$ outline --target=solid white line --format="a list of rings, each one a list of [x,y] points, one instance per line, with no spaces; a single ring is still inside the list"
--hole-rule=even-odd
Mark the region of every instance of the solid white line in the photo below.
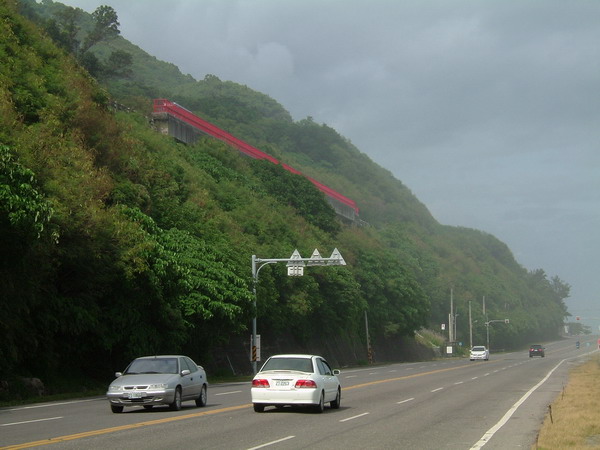
[[[367,412],[354,416],[344,419],[338,421],[340,422],[344,422],[358,418],[369,414],[369,412]]]
[[[445,389],[442,387],[429,391],[432,393]]]
[[[480,450],[493,436],[512,416],[519,406],[539,387],[540,387],[565,360],[563,359],[539,382],[534,386],[515,403],[496,424],[485,433],[482,437],[470,450]]]
[[[62,419],[63,417],[64,416],[61,416],[57,417],[48,418],[33,420],[18,422],[2,424],[0,424],[0,426],[7,426],[24,424],[31,423],[46,421],[53,420]]]
[[[414,398],[410,398],[402,401],[397,402],[397,404],[401,404],[414,400]]]
[[[281,442],[294,438],[296,437],[294,436],[287,436],[287,437],[277,440],[273,441],[254,447],[247,449],[250,450],[254,450],[262,448]]]
[[[218,396],[223,395],[227,395],[232,394],[239,393],[243,392],[240,390],[236,391],[230,391],[232,392],[217,393],[212,395]]]
[[[55,403],[51,403],[22,407],[9,409],[9,411],[14,411],[30,409],[43,408],[48,407],[65,405],[79,403],[95,401],[104,400],[105,402],[105,398],[96,398],[92,399],[80,400],[72,401]]]

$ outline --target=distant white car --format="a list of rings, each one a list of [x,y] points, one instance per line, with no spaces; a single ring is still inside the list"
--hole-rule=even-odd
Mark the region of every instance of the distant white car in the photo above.
[[[329,403],[332,409],[339,409],[341,402],[341,387],[337,375],[341,374],[339,370],[333,370],[324,358],[314,355],[289,354],[271,356],[255,376],[252,382],[251,394],[253,406],[256,412],[263,412],[266,406],[275,406],[279,408],[289,405],[299,405],[310,406],[317,412],[323,412],[325,403]]]
[[[470,359],[471,361],[478,360],[483,360],[488,361],[489,359],[489,350],[484,346],[475,346],[471,349],[470,354]]]

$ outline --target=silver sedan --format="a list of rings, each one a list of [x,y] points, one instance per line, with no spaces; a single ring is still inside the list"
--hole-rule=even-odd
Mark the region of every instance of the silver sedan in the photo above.
[[[138,358],[131,362],[125,371],[115,373],[116,378],[110,385],[106,394],[113,413],[121,413],[125,406],[142,406],[147,409],[151,409],[154,405],[168,405],[171,410],[180,410],[183,401],[194,400],[197,406],[205,406],[207,401],[207,381],[204,369],[187,356],[177,355],[158,355]]]

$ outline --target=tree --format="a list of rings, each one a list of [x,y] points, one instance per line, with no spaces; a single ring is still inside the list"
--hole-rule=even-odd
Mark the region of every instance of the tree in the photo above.
[[[34,234],[39,238],[54,212],[49,204],[35,187],[35,178],[34,173],[17,162],[7,146],[0,146],[0,223],[10,227],[22,234]]]
[[[128,78],[132,75],[131,67],[133,60],[132,54],[122,50],[116,50],[110,54],[103,68],[103,73],[106,78],[119,77]]]
[[[92,14],[92,18],[94,21],[94,28],[86,37],[79,51],[80,55],[85,54],[90,48],[98,43],[115,37],[120,34],[118,18],[116,11],[111,6],[102,5],[95,10]]]
[[[45,27],[47,33],[59,46],[71,53],[77,55],[79,49],[80,43],[77,36],[80,31],[80,28],[77,23],[80,17],[81,10],[74,8],[66,8],[58,12],[55,19],[51,19],[46,22]]]

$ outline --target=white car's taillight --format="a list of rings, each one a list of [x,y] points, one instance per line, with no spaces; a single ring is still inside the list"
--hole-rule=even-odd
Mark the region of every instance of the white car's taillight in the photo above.
[[[271,386],[270,385],[267,379],[256,379],[252,380],[252,387],[255,388],[268,388]]]

